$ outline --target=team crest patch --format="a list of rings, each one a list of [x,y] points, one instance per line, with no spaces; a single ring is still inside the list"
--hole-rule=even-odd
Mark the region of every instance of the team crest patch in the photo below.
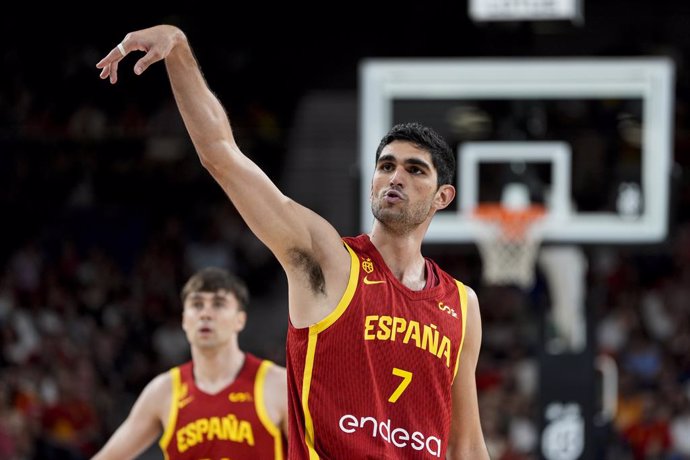
[[[373,263],[370,258],[365,259],[367,260],[363,260],[361,265],[363,270],[368,274],[372,273],[374,269]]]

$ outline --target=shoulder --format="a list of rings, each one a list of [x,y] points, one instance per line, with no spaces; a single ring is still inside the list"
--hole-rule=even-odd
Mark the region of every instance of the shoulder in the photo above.
[[[471,288],[466,286],[467,294],[467,301],[468,321],[472,321],[475,325],[475,327],[481,329],[481,315],[478,296],[475,291]]]
[[[466,311],[467,321],[470,326],[472,323],[481,322],[480,318],[479,300],[477,295],[475,291],[469,286],[456,280],[461,285],[465,292],[465,300],[464,310]]]
[[[147,385],[143,392],[147,393],[152,397],[155,396],[168,397],[172,390],[172,369],[162,373],[153,378]]]
[[[139,416],[146,416],[147,413],[161,421],[165,420],[170,405],[172,390],[172,379],[170,371],[167,371],[158,375],[149,382],[140,395],[135,405],[136,414]]]
[[[285,368],[265,359],[262,364],[267,367],[263,387],[263,402],[271,419],[277,426],[281,427],[282,431],[287,434],[287,421],[288,417],[287,412],[288,401],[287,390],[287,373]]]
[[[464,285],[467,293],[468,307],[469,308],[479,309],[479,300],[477,295],[475,291],[470,287],[466,285]]]
[[[466,320],[467,325],[465,330],[466,334],[466,347],[475,348],[477,355],[481,346],[482,328],[482,321],[478,297],[476,293],[472,288],[465,286],[467,293]]]
[[[449,279],[455,284],[459,286],[460,289],[465,291],[467,302],[466,306],[468,310],[473,309],[478,309],[479,305],[478,297],[476,293],[473,288],[459,280],[454,277],[447,272],[441,269],[434,262],[439,272]]]
[[[266,360],[264,362],[267,366],[265,382],[265,386],[269,389],[269,388],[277,390],[285,389],[287,386],[287,375],[286,368],[278,365],[270,361]]]

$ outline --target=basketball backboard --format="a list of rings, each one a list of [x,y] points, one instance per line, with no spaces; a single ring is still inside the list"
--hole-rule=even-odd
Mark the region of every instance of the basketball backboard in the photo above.
[[[664,58],[642,58],[550,59],[478,59],[474,60],[376,59],[364,61],[361,66],[361,144],[360,148],[361,192],[361,229],[368,232],[372,222],[369,200],[370,182],[374,169],[374,154],[382,136],[397,122],[417,121],[432,126],[450,142],[458,155],[456,182],[458,196],[454,205],[436,216],[427,234],[427,242],[471,242],[480,224],[472,217],[475,204],[498,201],[507,183],[522,182],[529,188],[532,200],[546,206],[548,214],[543,221],[543,240],[548,241],[592,243],[654,242],[665,238],[667,231],[672,127],[674,68],[671,60]]]

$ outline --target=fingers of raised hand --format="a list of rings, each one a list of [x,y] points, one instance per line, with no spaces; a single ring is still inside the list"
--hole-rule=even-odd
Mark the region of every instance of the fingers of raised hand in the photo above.
[[[100,78],[103,79],[109,78],[111,83],[116,83],[117,79],[117,73],[119,62],[128,54],[128,50],[125,47],[125,42],[131,36],[129,34],[102,59],[96,65],[96,67],[101,69]]]
[[[116,47],[120,54],[120,59],[125,57],[128,53],[129,52],[125,47],[125,42],[126,42],[130,39],[132,34],[128,33],[123,39]],[[114,52],[115,49],[114,49],[110,52]]]

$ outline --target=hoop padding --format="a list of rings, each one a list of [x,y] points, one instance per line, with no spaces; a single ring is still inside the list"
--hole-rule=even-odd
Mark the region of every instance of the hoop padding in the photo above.
[[[497,204],[486,204],[476,207],[473,217],[483,223],[479,228],[475,238],[483,263],[483,278],[486,283],[492,285],[516,285],[527,290],[534,285],[536,256],[542,240],[540,232],[534,224],[546,214],[543,206],[533,205],[521,210],[511,210]]]

